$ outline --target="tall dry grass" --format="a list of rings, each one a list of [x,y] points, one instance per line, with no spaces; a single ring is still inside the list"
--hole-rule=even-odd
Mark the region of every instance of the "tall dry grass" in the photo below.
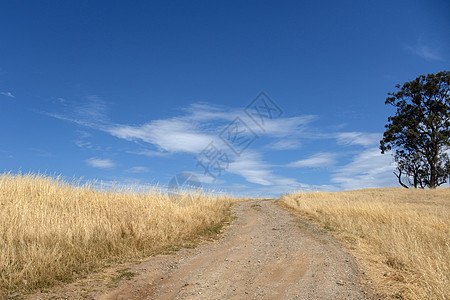
[[[302,193],[282,196],[281,203],[318,222],[326,228],[337,232],[341,239],[358,259],[369,278],[381,294],[406,299],[449,299],[450,295],[450,188],[431,190],[409,190],[394,188],[388,189],[371,189],[331,193]]]
[[[146,257],[158,252],[176,248],[211,230],[216,230],[228,216],[231,200],[224,197],[218,198],[200,194],[191,195],[185,194],[176,201],[154,189],[144,193],[138,193],[131,191],[100,191],[91,185],[76,186],[62,180],[39,175],[19,175],[1,174],[0,179],[0,296],[13,292],[25,292],[67,281],[108,264]]]

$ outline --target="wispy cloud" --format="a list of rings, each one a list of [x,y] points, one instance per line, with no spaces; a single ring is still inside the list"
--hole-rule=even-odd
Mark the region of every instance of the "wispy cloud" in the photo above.
[[[142,149],[144,150],[130,151],[125,151],[128,153],[132,154],[143,155],[149,157],[161,157],[170,155],[170,153],[169,152],[153,151],[155,150]]]
[[[300,147],[301,145],[300,140],[299,142],[298,138],[293,138],[289,139],[283,139],[272,143],[268,145],[267,144],[267,148],[275,150],[287,150],[296,149]]]
[[[76,133],[77,138],[74,141],[75,145],[80,148],[84,148],[86,149],[98,151],[102,150],[102,146],[95,144],[88,140],[89,139],[93,137],[94,136],[90,133],[86,131],[82,130],[77,130]]]
[[[360,145],[366,147],[372,146],[379,143],[379,141],[381,138],[381,134],[377,133],[352,132],[339,132],[341,133],[336,133],[336,138],[339,144],[344,145]]]
[[[261,154],[247,150],[239,157],[229,165],[228,172],[236,174],[241,176],[245,178],[247,182],[255,183],[261,185],[272,185],[273,183],[272,179],[273,175],[269,169],[269,165],[265,162],[261,160]]]
[[[331,181],[338,184],[342,189],[347,190],[374,187],[392,186],[396,185],[395,177],[392,173],[396,167],[391,155],[387,154],[381,154],[379,149],[374,147],[367,149],[353,157],[352,161],[346,165],[339,168],[336,171],[332,176]]]
[[[158,152],[165,153],[199,153],[212,141],[217,140],[222,129],[237,116],[241,116],[250,127],[257,128],[248,117],[240,110],[200,103],[193,104],[182,110],[186,115],[165,119],[153,120],[147,123],[139,125],[115,124],[109,121],[106,113],[107,109],[106,103],[96,96],[89,96],[80,103],[72,104],[64,103],[67,111],[63,113],[46,113],[52,117],[71,122],[81,126],[87,127],[106,132],[118,138],[129,141],[142,142],[153,145],[157,150],[142,151],[134,152],[149,156],[159,156]],[[284,137],[286,141],[272,144],[272,148],[278,150],[298,148],[299,141],[297,136],[302,132],[306,132],[306,125],[317,117],[307,115],[273,120],[268,120],[265,125],[263,134],[269,137],[279,138]],[[78,140],[78,145],[86,146],[85,142]]]
[[[58,119],[74,123],[80,126],[91,128],[99,130],[104,130],[110,123],[107,113],[108,108],[106,102],[97,96],[95,95],[91,95],[77,101],[72,101],[65,100],[63,101],[58,101],[62,108],[60,112],[55,113],[43,112],[45,114]]]
[[[241,155],[242,156],[236,158],[229,166],[227,172],[241,176],[248,182],[264,186],[276,186],[282,190],[290,189],[291,190],[298,189],[301,185],[294,179],[281,176],[274,174],[272,170],[272,165],[271,165],[263,160],[260,152],[248,150]]]
[[[0,92],[0,95],[2,95],[6,96],[10,98],[15,98],[15,96],[10,92]]]
[[[296,161],[289,164],[288,166],[291,167],[296,167],[300,168],[305,167],[315,168],[324,167],[328,167],[334,164],[336,155],[335,153],[329,153],[323,152],[325,153],[317,153],[305,159]]]
[[[136,167],[132,167],[127,170],[126,171],[126,172],[131,173],[146,173],[150,171],[147,167],[141,166],[134,166]]]
[[[318,117],[311,115],[292,117],[283,117],[265,122],[264,130],[255,129],[260,137],[264,137],[265,149],[277,150],[281,151],[300,147],[304,140],[327,140],[343,146],[358,146],[366,149],[355,155],[347,165],[336,167],[338,153],[321,152],[291,163],[283,167],[312,168],[331,167],[333,185],[311,185],[300,183],[295,179],[277,175],[275,171],[276,166],[264,160],[262,151],[250,146],[240,156],[230,155],[230,163],[224,173],[240,176],[254,189],[274,194],[284,191],[305,190],[326,190],[347,189],[372,186],[381,186],[385,183],[393,183],[389,175],[393,168],[389,155],[382,156],[376,147],[381,137],[380,133],[350,132],[324,132],[311,124]],[[239,110],[211,105],[205,103],[193,104],[182,110],[182,114],[176,117],[153,120],[140,125],[118,124],[111,122],[107,115],[107,104],[96,97],[91,96],[81,103],[70,105],[66,102],[60,104],[71,109],[63,113],[54,114],[51,116],[85,127],[101,131],[123,140],[132,141],[139,148],[135,150],[129,149],[125,152],[153,157],[171,156],[177,154],[188,154],[196,156],[212,142],[226,151],[230,151],[217,136],[222,129],[238,115],[250,126],[257,126]],[[89,165],[98,168],[112,168],[117,165],[109,159],[93,157],[85,162]],[[79,131],[79,142],[81,146],[91,149],[88,139],[91,134]],[[148,172],[148,168],[140,166],[127,168],[126,173],[139,173]],[[202,182],[227,186],[222,177],[217,181],[202,177]],[[194,159],[191,167],[195,169]],[[203,173],[198,168],[196,172]]]
[[[238,110],[232,110],[221,107],[220,108],[203,103],[190,105],[185,111],[189,114],[184,116],[158,120],[154,120],[146,124],[135,126],[115,124],[108,127],[104,130],[116,137],[131,141],[142,141],[155,146],[159,151],[173,153],[200,153],[210,142],[218,139],[218,135],[225,126],[236,117],[240,115]],[[283,118],[272,120],[266,122],[264,135],[271,137],[289,137],[282,143],[273,144],[272,147],[277,150],[288,149],[292,149],[298,147],[299,141],[291,137],[302,131],[302,128],[312,121],[316,117],[312,116],[300,116],[302,117]],[[252,126],[251,121],[244,116],[241,117],[245,119],[248,126]],[[141,153],[145,155],[148,154],[154,157],[155,152],[151,151]]]
[[[107,129],[107,132],[116,137],[130,141],[140,140],[147,143],[152,144],[162,151],[183,153],[181,152],[198,153],[212,141],[216,137],[201,132],[193,123],[182,119],[172,118],[174,119],[158,120],[139,126],[119,125],[114,125]]]
[[[89,95],[82,101],[76,103],[73,107],[73,111],[76,117],[92,121],[96,120],[96,123],[104,123],[108,121],[107,112],[107,106],[105,102],[99,97],[95,95]]]
[[[116,166],[116,165],[113,161],[109,159],[105,159],[93,157],[85,161],[89,166],[97,168],[101,168],[105,169],[108,168],[112,168]]]
[[[214,121],[221,120],[226,120],[230,121],[236,117],[242,111],[235,109],[231,109],[228,107],[216,105],[212,105],[208,103],[201,102],[199,103],[195,103],[191,104],[187,107],[182,109],[186,115],[192,120],[198,121],[198,122],[214,120]]]
[[[427,60],[432,60],[443,61],[443,57],[438,53],[437,49],[428,45],[426,45],[419,39],[417,43],[414,45],[406,45],[404,49],[410,52]]]
[[[264,131],[266,135],[278,137],[283,137],[293,135],[297,135],[304,131],[305,131],[307,125],[318,118],[314,115],[305,115],[303,116],[293,117],[273,119],[271,120],[267,120],[264,125]]]

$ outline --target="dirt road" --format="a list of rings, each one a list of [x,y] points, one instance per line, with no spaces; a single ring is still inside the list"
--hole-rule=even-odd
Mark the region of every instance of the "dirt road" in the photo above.
[[[102,289],[86,294],[85,298],[114,299],[365,299],[366,297],[358,281],[356,268],[353,259],[343,252],[329,234],[285,210],[271,200],[244,202],[235,207],[236,220],[227,228],[223,237],[217,241],[204,244],[195,249],[184,249],[173,255],[154,257],[134,267],[132,271],[139,274],[128,280],[122,280],[115,289]]]

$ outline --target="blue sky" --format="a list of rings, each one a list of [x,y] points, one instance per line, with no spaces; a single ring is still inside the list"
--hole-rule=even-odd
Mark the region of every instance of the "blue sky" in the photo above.
[[[394,91],[396,84],[411,80],[419,75],[449,70],[450,50],[450,2],[443,1],[130,1],[1,1],[0,6],[0,171],[35,172],[137,185],[158,184],[164,188],[176,174],[188,172],[198,177],[204,187],[240,195],[273,196],[296,190],[343,190],[397,185],[391,155],[380,155],[377,147],[388,117],[395,110],[383,104],[388,92]]]

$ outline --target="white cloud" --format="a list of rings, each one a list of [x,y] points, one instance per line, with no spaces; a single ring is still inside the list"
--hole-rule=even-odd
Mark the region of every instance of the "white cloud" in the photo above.
[[[11,98],[15,98],[15,96],[10,92],[0,92],[0,95],[3,95]]]
[[[106,113],[107,108],[104,102],[91,95],[86,102],[71,107],[71,112],[64,114],[53,114],[54,117],[108,133],[113,136],[122,139],[135,142],[140,150],[127,152],[153,157],[166,156],[176,153],[187,153],[197,155],[212,142],[224,151],[229,151],[224,144],[219,140],[218,135],[224,127],[236,117],[240,116],[252,129],[258,130],[258,135],[267,137],[270,144],[265,147],[277,150],[295,149],[300,146],[301,139],[316,139],[336,140],[338,144],[362,146],[365,150],[354,157],[352,162],[343,167],[339,167],[332,175],[332,181],[337,185],[310,185],[299,183],[293,178],[289,178],[277,175],[274,171],[275,166],[263,160],[262,154],[250,147],[238,157],[230,155],[231,162],[225,172],[243,177],[247,183],[257,185],[259,191],[275,194],[286,191],[303,190],[334,190],[338,188],[347,189],[374,186],[382,186],[386,183],[395,183],[395,177],[391,179],[392,166],[390,156],[386,155],[382,156],[376,147],[381,137],[379,133],[345,132],[325,133],[308,125],[317,117],[311,115],[269,120],[265,122],[264,132],[255,125],[241,110],[229,109],[222,107],[209,105],[204,103],[194,104],[183,110],[185,114],[178,117],[154,120],[139,125],[115,124],[108,120]],[[337,154],[322,152],[287,165],[291,167],[307,167],[316,168],[330,166],[336,163]],[[116,164],[108,159],[92,158],[85,163],[98,168],[113,168]],[[86,140],[90,136],[80,133],[79,146],[88,147],[93,146]],[[134,167],[126,170],[131,173],[147,172],[146,167]],[[144,149],[148,147],[153,150]]]
[[[245,114],[242,109],[232,109],[225,107],[212,105],[205,103],[196,103],[183,110],[189,114],[178,119],[180,119],[192,122],[197,122],[200,128],[204,129],[206,125],[201,122],[212,121],[221,121],[220,128],[214,128],[213,132],[220,132],[227,124],[222,121],[231,121],[238,117],[251,129],[261,135],[280,137],[285,137],[299,134],[301,132],[305,131],[307,125],[317,118],[315,115],[308,115],[286,118],[281,117],[272,119],[265,119],[263,131],[260,128],[254,121]]]
[[[92,134],[86,131],[81,130],[77,130],[76,132],[79,137],[82,138],[87,138],[92,137]]]
[[[287,189],[297,189],[300,185],[295,179],[283,177],[273,174],[272,169],[271,171],[272,166],[266,162],[262,160],[261,154],[258,152],[246,150],[242,155],[229,164],[227,172],[241,176],[248,182],[264,186],[272,186],[277,187],[279,192],[281,192]]]
[[[268,170],[269,166],[265,162],[261,160],[259,153],[253,152],[248,150],[239,157],[237,157],[235,161],[231,162],[227,171],[231,173],[237,174],[245,178],[249,182],[258,184],[263,185],[271,185],[275,183],[271,179],[273,176],[270,170]]]
[[[217,140],[217,136],[221,129],[217,122],[220,121],[222,126],[225,121],[231,121],[236,115],[236,111],[217,106],[213,106],[203,103],[193,104],[183,110],[188,115],[165,119],[153,120],[145,124],[135,126],[115,124],[110,126],[104,130],[116,137],[130,141],[141,141],[156,146],[159,151],[147,150],[139,151],[134,153],[150,156],[159,156],[166,155],[170,153],[199,153],[212,141]]]
[[[242,109],[232,109],[222,106],[212,105],[205,103],[196,103],[183,110],[188,113],[186,116],[179,118],[191,122],[197,122],[200,128],[206,128],[202,122],[211,121],[221,121],[220,128],[214,128],[213,132],[220,132],[223,127],[228,125],[222,121],[227,121],[232,122],[236,117],[240,117],[244,123],[259,135],[263,135],[279,137],[283,137],[297,135],[306,129],[306,126],[318,117],[313,115],[308,115],[286,118],[281,117],[272,119],[265,119],[264,125],[263,127],[264,131],[261,131],[260,127],[250,118],[246,115]]]
[[[442,61],[443,59],[438,53],[437,49],[433,47],[423,44],[423,42],[419,39],[416,45],[406,45],[405,48],[408,51],[427,60],[433,60]]]
[[[191,122],[177,118],[171,118],[173,119],[158,120],[139,126],[115,125],[107,129],[110,134],[119,138],[131,141],[140,140],[155,145],[162,151],[175,152],[179,152],[198,153],[204,149],[215,137],[215,136],[203,133]]]
[[[80,118],[86,120],[93,121],[97,123],[102,123],[107,122],[108,118],[106,114],[107,108],[106,102],[95,95],[88,96],[82,101],[76,103],[73,108],[75,115],[75,117]]]
[[[128,173],[146,173],[150,171],[147,167],[141,166],[134,166],[136,167],[132,167],[127,170]]]
[[[116,165],[113,161],[109,159],[95,158],[91,158],[85,161],[89,166],[97,168],[112,168],[116,166]]]
[[[333,165],[335,161],[336,154],[332,153],[328,153],[324,152],[325,153],[317,153],[305,159],[296,161],[289,164],[288,166],[291,167],[299,167],[297,168],[306,167],[312,167],[316,168],[321,167],[325,167]]]
[[[71,122],[81,126],[87,127],[106,132],[118,138],[136,142],[141,141],[155,146],[158,151],[141,151],[137,153],[149,156],[160,156],[158,152],[165,155],[169,153],[200,153],[210,142],[218,140],[218,135],[226,125],[238,116],[253,130],[261,130],[240,110],[233,109],[201,103],[193,104],[182,110],[187,114],[183,116],[165,119],[156,120],[140,125],[112,124],[108,119],[106,114],[107,108],[105,102],[95,96],[90,96],[79,103],[66,105],[69,111],[65,113],[58,113],[48,114],[52,117]],[[285,137],[285,141],[273,143],[272,148],[279,150],[296,148],[299,144],[298,138],[301,133],[307,131],[305,126],[313,120],[316,116],[300,116],[298,117],[273,119],[265,122],[264,131],[257,134],[276,138]],[[86,142],[79,141],[77,145],[87,147]]]
[[[167,119],[155,120],[145,124],[137,126],[123,125],[112,125],[104,130],[108,132],[112,135],[119,138],[131,141],[135,141],[139,140],[156,146],[161,151],[176,153],[200,153],[210,142],[218,140],[217,134],[227,125],[222,121],[230,121],[240,115],[245,121],[250,128],[255,129],[254,125],[251,121],[236,110],[227,110],[222,107],[210,106],[206,104],[194,104],[185,109],[189,114],[185,116]],[[301,116],[303,117],[284,118],[267,121],[264,134],[281,137],[282,136],[291,136],[299,133],[301,127],[310,122],[315,117],[311,116]],[[277,149],[292,149],[298,147],[299,142],[292,139],[286,140],[282,143],[274,144],[273,147]],[[143,154],[156,155],[153,151],[142,153]]]
[[[378,144],[382,136],[378,133],[374,133],[354,132],[341,132],[336,134],[336,139],[337,137],[338,144],[345,145],[360,145],[366,147],[372,146]]]
[[[78,130],[75,132],[77,137],[74,141],[75,145],[81,148],[83,148],[98,151],[102,150],[102,147],[99,145],[95,144],[88,140],[89,138],[93,137],[92,134],[86,131],[80,130]]]
[[[293,139],[283,139],[270,144],[266,147],[268,148],[276,150],[287,150],[296,149],[300,147],[301,143],[295,138],[291,138]]]
[[[281,137],[294,135],[298,135],[300,132],[305,131],[307,125],[317,118],[316,116],[310,115],[301,116],[288,118],[281,118],[266,120],[264,126],[264,134],[273,136],[277,137]]]
[[[66,100],[58,102],[62,108],[63,112],[57,113],[53,113],[43,112],[45,114],[58,119],[74,123],[81,126],[95,129],[105,131],[105,128],[109,126],[109,119],[107,115],[107,110],[108,110],[106,102],[95,95],[91,95],[76,102],[70,102]]]
[[[134,154],[143,155],[149,157],[161,157],[169,155],[171,153],[165,152],[150,150],[144,149],[146,150],[132,151],[127,151],[127,153]]]
[[[331,181],[340,185],[342,189],[347,190],[374,187],[396,186],[396,178],[392,173],[395,169],[395,162],[390,154],[381,154],[379,148],[369,148],[356,155],[350,163],[342,167],[338,168],[336,172],[332,176]]]
[[[222,120],[226,120],[230,121],[242,113],[241,111],[222,106],[207,104],[209,103],[195,103],[190,105],[186,108],[182,110],[186,112],[188,117],[192,120],[199,121]]]

